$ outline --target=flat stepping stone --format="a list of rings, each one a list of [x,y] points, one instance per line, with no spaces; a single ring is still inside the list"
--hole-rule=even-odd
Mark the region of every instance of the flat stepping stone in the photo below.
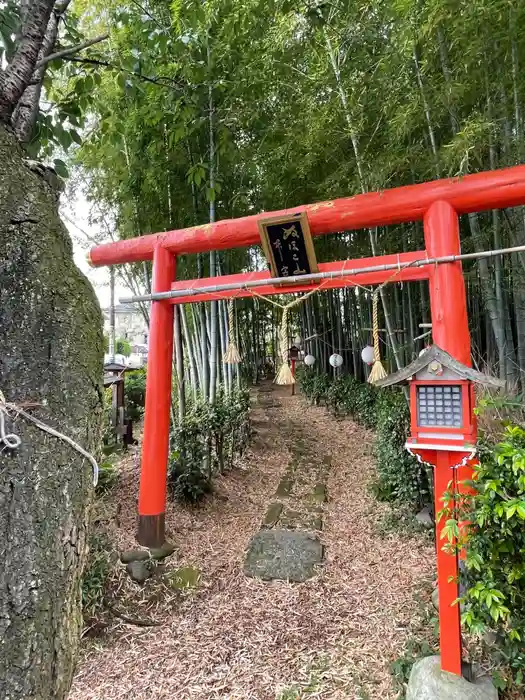
[[[302,583],[316,574],[316,567],[323,562],[323,546],[315,536],[304,532],[279,529],[264,529],[253,536],[250,542],[244,566],[244,571],[247,576],[267,580],[282,580]]]
[[[262,417],[264,418],[261,418],[251,419],[251,423],[254,428],[262,428],[271,427],[271,424],[268,418]]]
[[[283,509],[283,504],[279,502],[274,502],[269,506],[263,522],[263,527],[271,528],[275,526],[279,520],[281,513]]]
[[[279,484],[276,492],[276,496],[281,497],[288,497],[290,494],[293,486],[293,482],[291,474],[285,474],[282,478]]]
[[[327,501],[327,489],[325,484],[319,483],[314,487],[313,493],[311,495],[312,500],[317,503],[323,503]]]

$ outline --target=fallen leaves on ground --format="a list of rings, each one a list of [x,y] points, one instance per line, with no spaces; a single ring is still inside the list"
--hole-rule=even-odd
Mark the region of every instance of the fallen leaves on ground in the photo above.
[[[191,510],[170,502],[167,515],[167,536],[178,548],[168,567],[193,566],[201,573],[197,590],[164,598],[159,590],[153,603],[137,584],[121,582],[128,602],[131,588],[137,600],[137,614],[153,615],[163,623],[155,628],[134,627],[117,620],[102,639],[86,639],[69,700],[274,700],[278,698],[323,698],[333,700],[393,699],[399,695],[388,667],[403,651],[417,617],[414,594],[434,576],[434,553],[432,545],[394,533],[379,537],[376,526],[390,508],[375,501],[367,489],[375,474],[371,450],[372,434],[348,419],[335,421],[323,408],[308,406],[301,397],[291,397],[289,387],[276,387],[272,395],[280,405],[268,408],[255,405],[253,416],[262,433],[237,469],[217,478],[215,494],[200,507]],[[307,434],[309,446],[320,460],[329,454],[333,461],[328,478],[328,499],[322,536],[327,560],[320,574],[306,583],[266,582],[246,578],[242,570],[245,550],[252,535],[256,533],[291,456],[285,444],[293,438],[294,428]],[[120,505],[118,516],[112,520],[111,536],[120,550],[134,545],[139,459],[134,454],[123,468],[113,500]]]

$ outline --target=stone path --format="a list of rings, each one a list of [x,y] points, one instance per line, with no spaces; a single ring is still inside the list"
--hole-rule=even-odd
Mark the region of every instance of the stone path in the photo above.
[[[399,700],[399,689],[389,670],[392,661],[404,655],[417,634],[428,634],[431,643],[434,628],[426,616],[434,578],[435,547],[382,527],[385,518],[392,518],[388,505],[376,502],[368,486],[376,474],[371,450],[372,434],[350,420],[334,420],[323,407],[311,406],[299,395],[292,398],[290,388],[269,385],[253,389],[254,441],[235,468],[215,479],[214,492],[196,508],[169,501],[166,516],[168,539],[176,545],[176,553],[166,561],[167,586],[155,577],[140,586],[129,579],[122,564],[115,574],[114,588],[119,606],[133,601],[131,617],[154,620],[161,624],[153,628],[129,625],[116,616],[101,637],[84,636],[80,660],[69,700],[312,700]],[[119,552],[134,546],[139,465],[133,458],[123,466],[117,487],[106,503],[109,533]],[[251,575],[245,575],[247,549],[273,559],[273,581],[265,580],[255,565]],[[299,550],[308,581],[296,584]]]
[[[301,426],[289,420],[277,424],[276,417],[277,410],[282,404],[272,391],[272,386],[262,385],[255,395],[255,402],[262,410],[254,424],[257,440],[268,446],[276,440],[285,445],[290,454],[290,458],[261,524],[261,530],[252,537],[249,545],[244,568],[246,575],[254,577],[301,582],[314,576],[323,559],[323,547],[317,535],[323,528],[323,507],[328,498],[326,482],[331,463],[331,456],[327,454],[321,456],[322,448],[317,441],[307,435],[307,426]]]

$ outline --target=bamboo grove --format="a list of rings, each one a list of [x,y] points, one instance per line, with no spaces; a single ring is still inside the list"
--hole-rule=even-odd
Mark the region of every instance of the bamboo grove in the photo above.
[[[85,139],[70,151],[74,185],[87,192],[104,237],[122,238],[347,195],[519,163],[525,154],[524,4],[494,0],[387,0],[374,3],[267,0],[109,0],[78,0],[79,27],[86,35],[109,32],[111,38],[71,61],[54,62],[49,98],[57,111],[76,101],[82,105]],[[525,366],[525,257],[516,256],[465,264],[474,360],[519,387]],[[371,295],[368,289],[328,291],[314,296],[293,314],[290,335],[314,336],[306,347],[325,371],[332,351],[342,354],[346,371],[363,378],[362,347],[371,341]],[[237,382],[236,368],[221,363],[229,333],[226,303],[221,301],[181,308],[176,320],[177,369],[191,395],[203,394],[212,404],[221,384],[230,392]],[[387,369],[405,365],[426,343],[420,324],[429,322],[429,298],[424,284],[399,284],[394,281],[381,291],[381,350]],[[260,299],[237,301],[235,312],[242,373],[254,379],[277,354],[278,313]],[[318,260],[324,261],[423,248],[422,227],[416,223],[357,232],[345,231],[315,242]],[[460,221],[463,252],[523,244],[525,240],[525,209],[467,215]],[[265,264],[258,249],[186,257],[178,264],[178,275],[186,278],[257,269]],[[121,267],[118,274],[135,292],[149,289],[150,271],[147,265]]]

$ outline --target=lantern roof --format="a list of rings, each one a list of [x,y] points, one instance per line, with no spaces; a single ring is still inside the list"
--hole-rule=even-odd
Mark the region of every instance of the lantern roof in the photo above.
[[[129,369],[126,365],[115,362],[109,362],[104,364],[104,371],[109,372],[119,372],[126,371]]]
[[[375,382],[375,386],[384,387],[400,384],[407,384],[417,373],[429,368],[429,372],[436,373],[433,369],[428,367],[434,362],[437,362],[444,368],[449,370],[457,375],[458,379],[468,380],[478,384],[496,389],[500,389],[505,386],[505,382],[495,377],[480,372],[463,364],[455,359],[449,354],[436,345],[432,345],[421,353],[415,360],[404,368],[394,373],[379,381]]]

